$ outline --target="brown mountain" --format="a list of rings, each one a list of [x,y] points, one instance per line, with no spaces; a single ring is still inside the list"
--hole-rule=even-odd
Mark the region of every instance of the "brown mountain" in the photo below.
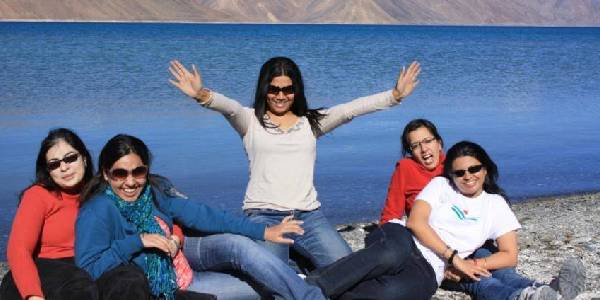
[[[114,20],[123,21],[174,21],[248,23],[347,23],[374,24],[435,24],[512,25],[571,26],[600,26],[600,0],[422,0],[259,0],[255,1],[237,0],[1,0],[0,5],[0,20],[76,20],[87,21],[91,20],[106,21]]]

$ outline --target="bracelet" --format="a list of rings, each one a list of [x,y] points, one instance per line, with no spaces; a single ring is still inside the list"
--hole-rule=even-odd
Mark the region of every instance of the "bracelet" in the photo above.
[[[448,263],[449,265],[453,265],[453,260],[455,256],[458,252],[457,250],[453,250],[452,254],[451,255],[448,259]]]
[[[210,98],[212,95],[212,91],[206,88],[203,88],[193,97],[198,103],[203,104],[209,102]]]

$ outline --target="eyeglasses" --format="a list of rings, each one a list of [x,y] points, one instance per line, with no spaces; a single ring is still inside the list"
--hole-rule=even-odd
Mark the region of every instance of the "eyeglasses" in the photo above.
[[[278,87],[273,85],[269,85],[267,92],[267,93],[276,95],[280,93],[278,92],[283,92],[284,95],[289,95],[294,94],[294,92],[293,85],[290,85],[282,87]]]
[[[80,155],[79,153],[68,153],[61,159],[53,159],[46,162],[46,166],[49,172],[59,168],[60,167],[62,162],[66,164],[70,164],[78,160],[78,159]]]
[[[437,140],[436,139],[435,137],[427,137],[429,138],[424,138],[423,140],[410,144],[410,148],[412,152],[421,146],[425,145],[429,145],[433,142]]]
[[[481,165],[475,165],[468,167],[465,171],[464,169],[458,170],[454,170],[452,173],[454,176],[459,178],[463,177],[466,174],[467,170],[470,174],[474,174],[477,173],[481,171],[483,167],[483,165],[479,164]]]
[[[132,170],[128,170],[120,168],[117,168],[110,171],[110,177],[115,180],[123,180],[127,179],[129,175],[136,179],[140,179],[145,178],[148,172],[148,168],[145,166],[141,166],[137,167]]]

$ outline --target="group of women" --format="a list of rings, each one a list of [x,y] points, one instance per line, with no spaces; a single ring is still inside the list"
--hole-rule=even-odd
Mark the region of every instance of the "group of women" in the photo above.
[[[116,135],[105,144],[100,153],[95,175],[92,159],[83,142],[73,131],[63,128],[52,130],[42,142],[36,162],[35,182],[22,192],[10,235],[7,254],[11,269],[2,282],[0,294],[1,299],[315,299],[429,299],[442,282],[448,288],[466,292],[478,299],[556,299],[558,290],[566,300],[574,298],[583,288],[584,268],[579,260],[568,259],[555,280],[546,286],[516,274],[518,223],[497,183],[497,166],[478,144],[464,141],[452,146],[445,157],[442,139],[431,122],[421,119],[410,121],[402,135],[403,154],[410,156],[400,160],[392,178],[380,227],[367,237],[366,248],[353,253],[344,240],[323,215],[313,181],[317,139],[357,116],[394,106],[410,95],[417,85],[420,66],[415,62],[401,72],[392,90],[361,98],[326,109],[310,109],[306,100],[300,70],[290,58],[276,57],[267,61],[261,68],[252,109],[206,88],[195,66],[190,70],[177,61],[170,63],[171,83],[203,106],[221,112],[241,137],[249,160],[250,177],[243,203],[244,217],[237,217],[213,209],[182,194],[164,177],[151,173],[152,154],[141,139],[125,134]],[[292,249],[315,267],[304,281],[287,265]],[[495,241],[495,245],[483,246],[487,240]]]

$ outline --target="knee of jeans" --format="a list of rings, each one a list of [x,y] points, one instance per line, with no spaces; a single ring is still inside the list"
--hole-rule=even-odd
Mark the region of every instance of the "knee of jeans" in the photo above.
[[[397,230],[391,231],[389,230],[385,230],[385,237],[382,239],[384,244],[392,251],[406,253],[410,253],[412,248],[413,241],[412,236],[407,230]]]
[[[394,268],[399,262],[398,250],[394,247],[390,247],[391,243],[383,242],[381,247],[376,255],[373,259],[377,260],[379,266],[390,268]]]
[[[237,257],[242,257],[246,255],[252,257],[255,255],[260,255],[261,253],[262,247],[257,244],[256,242],[249,238],[244,236],[232,234],[224,234],[223,236],[225,244],[227,247],[225,248]]]

